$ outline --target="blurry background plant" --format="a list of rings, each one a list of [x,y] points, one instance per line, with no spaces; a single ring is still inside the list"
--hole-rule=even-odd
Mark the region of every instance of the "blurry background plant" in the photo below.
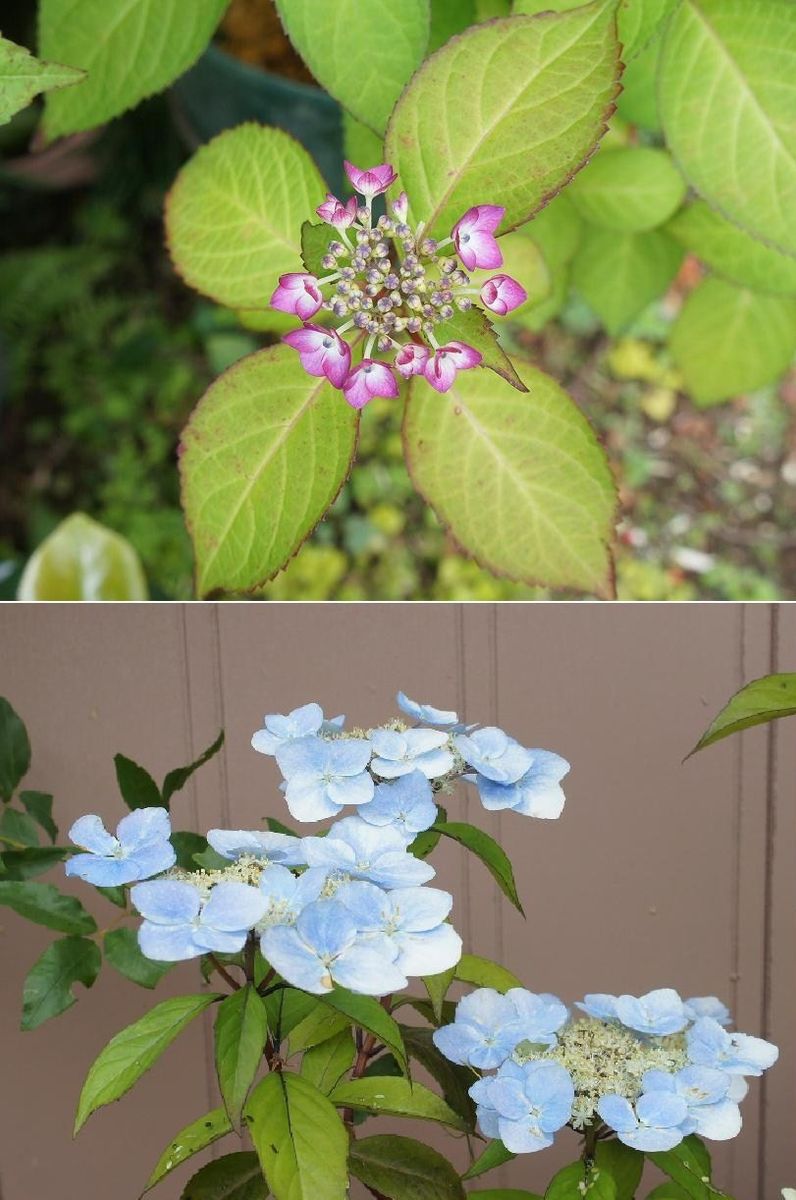
[[[753,210],[729,211],[733,225],[686,195],[665,141],[689,177],[711,199],[715,178],[695,178],[675,92],[680,76],[665,66],[680,38],[697,39],[699,13],[736,13],[732,0],[620,4],[620,25],[636,39],[623,76],[624,91],[602,151],[523,232],[541,252],[536,294],[544,298],[517,313],[505,340],[560,381],[596,425],[621,483],[621,513],[616,558],[619,597],[644,599],[767,598],[794,596],[796,451],[793,377],[784,374],[796,344],[795,259],[750,237],[756,220],[771,223],[767,237],[793,256],[768,194],[762,191]],[[0,415],[4,466],[0,497],[2,594],[15,595],[24,561],[66,515],[82,511],[128,539],[141,560],[154,598],[192,596],[191,553],[180,510],[175,460],[177,438],[197,397],[220,371],[276,334],[243,328],[235,315],[189,294],[173,276],[162,248],[161,201],[190,145],[248,117],[292,128],[337,184],[344,119],[292,49],[268,0],[232,0],[212,45],[166,95],[153,97],[98,131],[77,132],[43,149],[36,104],[24,108],[0,130],[3,180],[0,207]],[[410,486],[401,451],[398,410],[379,400],[367,411],[356,468],[326,520],[283,572],[257,594],[267,598],[534,598],[558,593],[496,579],[461,554]],[[742,12],[760,28],[779,29],[779,43],[747,55],[740,25],[719,30],[771,120],[756,131],[768,148],[777,108],[764,86],[768,65],[796,57],[793,9],[778,0],[753,0]],[[435,3],[429,51],[466,24],[508,13],[508,3]],[[122,96],[117,108],[68,125],[68,108],[86,87],[85,81],[52,93],[50,132],[97,124],[138,99]],[[10,4],[3,33],[15,42],[36,48],[29,4]],[[373,133],[345,117],[348,156],[365,161],[375,154]],[[516,1],[515,12],[573,9],[572,0]],[[190,63],[183,60],[150,81],[149,92],[163,87]],[[709,70],[737,101],[720,59],[708,58]],[[207,38],[226,5],[206,3],[206,30]],[[704,84],[681,72],[694,98]],[[44,596],[49,572],[39,571],[38,594]],[[42,57],[59,62],[51,46],[41,45]],[[652,20],[675,13],[670,29]]]

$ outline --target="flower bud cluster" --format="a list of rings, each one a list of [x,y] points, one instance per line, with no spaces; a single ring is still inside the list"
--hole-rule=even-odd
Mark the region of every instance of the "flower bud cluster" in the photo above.
[[[647,1152],[670,1150],[692,1132],[717,1141],[735,1137],[741,1128],[739,1102],[747,1093],[746,1076],[759,1076],[777,1060],[778,1049],[765,1040],[726,1030],[731,1014],[717,997],[695,997],[684,1001],[673,989],[659,989],[642,996],[590,994],[571,1011],[555,996],[513,988],[505,994],[483,987],[463,998],[456,1007],[455,1020],[434,1032],[435,1045],[452,1062],[474,1068],[483,1074],[470,1089],[481,1130],[486,1137],[501,1139],[511,1153],[535,1152],[552,1144],[556,1132],[565,1126],[617,1138],[628,1146]]]
[[[383,215],[373,224],[372,201],[398,179],[390,163],[362,171],[346,161],[347,175],[365,203],[359,204],[354,196],[345,205],[330,193],[316,212],[334,230],[322,259],[323,277],[297,271],[281,276],[270,302],[273,307],[301,318],[302,328],[287,334],[283,340],[299,353],[304,369],[342,389],[349,404],[360,409],[375,396],[395,397],[399,391],[395,373],[407,379],[420,374],[439,392],[449,391],[459,371],[480,365],[483,356],[476,348],[456,339],[438,342],[439,326],[472,307],[474,294],[495,314],[503,316],[524,302],[526,294],[520,283],[501,273],[476,286],[467,272],[502,266],[503,257],[494,235],[505,211],[500,205],[481,205],[470,208],[441,242],[424,236],[422,223],[414,228],[407,223],[408,201],[404,192],[390,205],[391,215]],[[360,364],[352,367],[352,345],[345,335],[365,342]],[[329,315],[329,325],[311,322],[321,310]],[[371,356],[376,353],[393,357],[391,363]],[[441,252],[451,245],[454,252]]]

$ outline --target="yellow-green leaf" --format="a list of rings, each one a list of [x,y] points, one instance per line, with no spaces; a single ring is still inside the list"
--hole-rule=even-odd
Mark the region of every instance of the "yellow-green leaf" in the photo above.
[[[148,599],[149,593],[141,562],[134,548],[126,539],[82,513],[76,513],[64,519],[34,552],[25,567],[18,588],[18,600],[61,601],[135,601]]]
[[[505,205],[504,232],[525,221],[582,166],[601,138],[618,88],[618,46],[612,5],[597,1],[570,13],[501,19],[472,28],[451,41],[424,63],[400,98],[387,129],[386,156],[398,172],[415,220],[424,220],[432,236],[446,236],[464,211],[474,204]]]
[[[85,76],[84,72],[73,67],[37,60],[27,49],[0,36],[0,125],[7,123],[18,111],[25,107],[39,94],[79,83]]]
[[[214,383],[198,405],[184,433],[181,463],[183,504],[197,558],[197,591],[203,596],[215,591],[249,590],[275,575],[290,559],[336,497],[348,473],[356,446],[358,415],[326,380],[307,375],[293,349],[280,345],[248,357],[231,368]]]
[[[219,135],[200,149],[181,171],[167,198],[165,217],[169,251],[176,268],[190,286],[224,305],[238,309],[266,309],[280,274],[301,270],[300,239],[302,222],[313,217],[325,194],[325,185],[311,157],[298,142],[279,129],[246,123]]]
[[[616,334],[629,324],[656,298],[662,296],[675,276],[683,257],[682,249],[661,230],[621,234],[589,225],[584,231],[580,247],[572,263],[572,282],[599,316],[609,333]]]
[[[465,551],[493,571],[521,580],[600,593],[610,590],[610,543],[615,507],[615,490],[608,462],[588,422],[564,391],[549,377],[516,359],[514,364],[530,394],[520,394],[493,373],[478,369],[462,372],[450,393],[440,396],[421,380],[413,382],[404,418],[404,445],[413,482]]]
[[[676,214],[666,228],[689,252],[693,253],[718,274],[731,281],[761,291],[784,295],[796,296],[796,260],[781,253],[749,235],[714,211],[704,201],[697,201]]]
[[[665,151],[642,147],[604,148],[576,178],[566,193],[586,220],[601,227],[622,232],[650,230],[664,223],[680,205],[685,195],[685,183]]]
[[[256,1087],[248,1101],[246,1115],[250,1133],[267,1181],[275,1200],[346,1200],[348,1189],[347,1153],[349,1141],[346,1129],[330,1101],[306,1079],[288,1071],[270,1073]]]

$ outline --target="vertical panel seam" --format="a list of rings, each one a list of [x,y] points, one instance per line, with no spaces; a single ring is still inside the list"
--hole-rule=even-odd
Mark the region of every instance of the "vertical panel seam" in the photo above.
[[[776,829],[777,771],[777,721],[770,721],[766,729],[766,819],[765,842],[764,907],[762,939],[762,1037],[769,1038],[772,1012],[773,873]],[[759,1195],[764,1198],[767,1173],[768,1120],[769,1104],[767,1083],[764,1075],[761,1081],[760,1096],[761,1130],[758,1165]],[[779,650],[779,610],[777,605],[769,606],[770,618],[768,671],[773,674],[778,670]]]
[[[469,717],[468,708],[465,621],[464,605],[460,603],[455,606],[455,624],[456,654],[458,665],[458,683],[457,710],[463,720],[467,721]],[[463,901],[462,908],[463,915],[462,934],[466,946],[472,940],[472,929],[470,899],[470,869],[469,856],[463,847],[459,847],[460,877]],[[469,789],[459,782],[457,786],[461,797],[463,819],[467,821],[469,814]]]
[[[498,605],[494,603],[490,605],[488,616],[488,647],[490,658],[491,712],[495,726],[500,727],[499,678],[498,649]],[[495,911],[495,936],[497,960],[502,963],[505,957],[505,938],[503,912],[504,897],[497,884],[493,884],[493,892]],[[501,811],[496,811],[495,832],[497,840],[502,846],[503,821]]]
[[[216,603],[212,607],[212,615],[214,646],[214,681],[221,727],[226,731],[226,716],[223,680],[222,636],[219,615],[220,604]],[[227,828],[232,827],[228,774],[225,755],[222,755],[220,764],[221,784],[220,794],[221,824]]]

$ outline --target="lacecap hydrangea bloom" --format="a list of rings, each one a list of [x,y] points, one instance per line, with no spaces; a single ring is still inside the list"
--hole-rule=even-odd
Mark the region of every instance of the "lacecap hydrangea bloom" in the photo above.
[[[363,170],[346,161],[346,173],[360,200],[354,197],[344,204],[330,193],[316,211],[330,231],[321,277],[300,270],[282,275],[270,299],[271,307],[296,316],[303,324],[282,339],[297,352],[307,373],[325,378],[343,392],[348,403],[359,410],[376,396],[391,398],[398,396],[398,378],[421,376],[440,393],[451,389],[459,372],[481,365],[482,353],[464,340],[443,335],[442,328],[457,313],[471,309],[474,295],[493,315],[504,316],[527,300],[523,285],[503,272],[476,283],[468,273],[502,267],[503,257],[495,235],[505,212],[503,206],[484,204],[468,208],[442,241],[424,236],[422,223],[412,228],[407,222],[409,201],[403,192],[389,205],[390,212],[373,221],[372,202],[398,180],[389,163]],[[361,360],[355,364],[353,354],[363,344]]]
[[[346,731],[344,717],[326,720],[319,704],[306,704],[286,714],[269,714],[252,738],[253,748],[274,760],[282,776],[281,788],[292,817],[300,822],[337,818],[324,832],[301,836],[276,831],[211,829],[206,837],[221,866],[191,870],[176,868],[168,813],[162,808],[140,809],[121,820],[115,837],[107,833],[98,816],[82,817],[72,828],[72,838],[86,852],[73,857],[66,870],[100,886],[134,882],[129,898],[143,920],[137,937],[143,954],[156,961],[176,961],[218,954],[234,955],[256,942],[272,971],[292,986],[320,994],[339,985],[364,994],[380,996],[407,986],[409,977],[439,974],[455,966],[462,953],[461,939],[450,922],[453,900],[449,893],[431,886],[435,867],[410,849],[416,837],[433,827],[439,813],[434,796],[460,778],[511,788],[523,786],[534,802],[502,805],[540,816],[554,815],[534,779],[548,760],[555,760],[557,780],[569,769],[564,760],[545,751],[527,750],[498,730],[462,726],[455,712],[415,701],[399,693],[398,706],[415,724],[397,718],[378,728]],[[529,1000],[526,994],[516,999],[516,1024],[502,1020],[507,1055],[517,1042],[532,1036],[540,1043],[552,1040],[567,1011],[552,996]]]
[[[730,1019],[725,1006],[716,997],[696,997],[683,1001],[674,989],[659,989],[642,996],[591,994],[569,1011],[556,997],[515,988],[504,994],[484,987],[464,997],[457,1005],[454,1022],[443,1026],[432,1035],[437,1048],[452,1061],[484,1073],[469,1090],[476,1103],[478,1123],[485,1137],[501,1139],[508,1150],[519,1155],[550,1146],[556,1131],[566,1126],[616,1138],[635,1149],[652,1152],[671,1149],[692,1132],[713,1140],[728,1140],[742,1128],[739,1104],[747,1092],[746,1076],[762,1075],[778,1058],[778,1048],[762,1039],[728,1031],[721,1022]]]

